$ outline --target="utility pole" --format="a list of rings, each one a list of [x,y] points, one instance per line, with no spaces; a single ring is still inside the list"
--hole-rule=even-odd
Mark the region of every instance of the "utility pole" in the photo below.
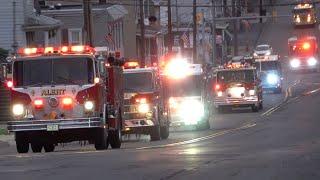
[[[233,40],[234,52],[234,56],[237,56],[238,54],[238,33],[237,24],[237,20],[235,20],[237,19],[233,20]],[[235,17],[236,17],[236,10],[235,5],[236,1],[234,0],[232,0],[232,16]]]
[[[259,16],[262,16],[263,12],[262,3],[263,5],[262,0],[260,0],[259,3]],[[261,17],[260,19],[260,23],[264,22],[263,21]]]
[[[212,63],[213,65],[217,63],[216,56],[217,58],[216,53],[216,27],[215,16],[216,12],[215,5],[215,0],[212,0]]]
[[[168,52],[171,53],[172,51],[172,45],[173,47],[172,42],[173,42],[172,39],[173,39],[172,34],[172,25],[171,10],[171,0],[168,0]]]
[[[140,0],[139,8],[140,10],[140,27],[141,35],[140,48],[141,60],[141,64],[143,68],[145,65],[145,33],[144,16],[144,12],[143,1],[145,0]]]
[[[17,54],[18,42],[17,44],[16,33],[16,2],[14,1],[12,2],[13,8],[13,30],[12,28],[13,32],[13,42],[12,46],[13,50],[13,54],[15,55]]]
[[[197,6],[196,0],[193,0],[193,62],[198,62],[197,59],[197,19],[196,14],[197,16],[197,11],[196,4]]]
[[[90,0],[83,0],[83,13],[84,25],[84,29],[85,33],[84,36],[85,40],[85,44],[92,46],[93,46],[93,39],[92,34],[93,36],[92,29],[92,22],[91,11],[91,7]]]

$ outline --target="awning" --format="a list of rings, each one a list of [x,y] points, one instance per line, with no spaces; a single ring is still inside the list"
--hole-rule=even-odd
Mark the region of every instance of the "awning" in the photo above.
[[[23,30],[26,31],[37,31],[41,30],[45,31],[57,29],[62,25],[62,23],[61,21],[47,16],[41,15],[29,15],[27,18],[26,24],[23,26]]]
[[[128,14],[128,12],[126,8],[124,6],[120,5],[113,5],[107,8],[107,12],[111,17],[114,21],[124,17],[124,16]]]

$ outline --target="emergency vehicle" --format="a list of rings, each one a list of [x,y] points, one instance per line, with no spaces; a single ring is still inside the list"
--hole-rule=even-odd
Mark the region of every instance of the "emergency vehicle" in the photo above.
[[[281,63],[278,55],[270,55],[260,59],[255,59],[255,63],[256,67],[257,68],[259,73],[259,77],[260,77],[263,90],[267,90],[265,91],[271,90],[276,93],[281,93],[282,91],[282,72]]]
[[[166,86],[168,90],[169,98],[169,114],[171,123],[169,124],[173,127],[181,127],[190,126],[194,127],[199,130],[204,129],[210,129],[209,119],[211,110],[210,105],[209,93],[207,91],[206,84],[207,80],[201,64],[193,64],[189,63],[186,59],[180,58],[174,58],[167,63],[164,70],[163,75],[165,79]]]
[[[317,21],[316,9],[315,8],[313,4],[307,2],[303,2],[295,6],[292,12],[293,14],[293,24],[296,26],[311,25],[315,25]]]
[[[236,61],[232,60],[224,66],[217,69],[215,73],[214,96],[214,106],[219,113],[227,109],[225,108],[240,107],[251,107],[252,111],[256,112],[263,108],[263,101],[262,88],[260,84],[260,79],[258,78],[256,68],[252,66],[252,64],[246,62],[241,59],[241,61]]]
[[[29,143],[33,152],[41,152],[43,147],[46,152],[53,152],[57,143],[65,143],[73,141],[88,141],[94,144],[97,150],[107,149],[109,144],[114,148],[120,148],[121,144],[121,132],[123,125],[123,71],[120,63],[113,61],[106,63],[95,58],[93,48],[86,46],[65,46],[61,47],[27,48],[19,49],[19,56],[13,57],[12,66],[12,79],[7,79],[7,84],[11,92],[12,114],[13,120],[8,122],[7,127],[9,131],[15,133],[16,148],[19,153],[27,153],[29,150]]]
[[[319,61],[318,48],[317,40],[315,36],[307,36],[303,37],[299,37],[301,38],[296,37],[292,37],[288,39],[289,57],[290,66],[292,70],[316,70],[318,71],[320,67]]]
[[[299,3],[301,4],[297,4],[292,11],[293,17],[293,24],[296,26],[311,25],[315,25],[317,21],[316,10],[314,6],[310,3]]]
[[[150,135],[151,142],[162,139],[167,139],[169,135],[168,105],[164,85],[160,76],[158,67],[139,67],[139,64],[136,62],[125,62],[124,78],[125,86],[124,90],[125,104],[124,116],[125,128],[124,134],[143,134]]]

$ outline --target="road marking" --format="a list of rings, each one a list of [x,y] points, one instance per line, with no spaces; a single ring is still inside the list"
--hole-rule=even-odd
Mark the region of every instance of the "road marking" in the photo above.
[[[242,130],[254,127],[255,125],[256,127],[256,123],[249,123],[251,124],[246,124],[240,127],[227,130],[226,130],[209,135],[193,139],[179,142],[175,143],[160,145],[150,146],[135,148],[137,150],[154,149],[159,148],[163,148],[177,146],[189,144],[198,142],[210,139],[217,137],[234,132],[240,130]]]

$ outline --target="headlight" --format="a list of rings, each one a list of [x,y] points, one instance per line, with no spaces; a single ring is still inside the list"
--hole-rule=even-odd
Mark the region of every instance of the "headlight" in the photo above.
[[[267,80],[268,84],[274,85],[274,84],[278,83],[279,79],[278,75],[274,74],[268,74],[267,76]]]
[[[300,17],[298,15],[296,19],[295,19],[297,23],[300,23],[301,21]]]
[[[253,54],[254,56],[258,56],[258,55],[255,51]]]
[[[249,94],[250,96],[254,96],[255,94],[255,90],[249,90]]]
[[[292,59],[290,62],[291,67],[296,68],[300,66],[300,60],[298,59]]]
[[[218,91],[217,94],[218,97],[221,97],[223,95],[222,91]]]
[[[92,111],[94,108],[94,103],[91,101],[87,101],[84,103],[84,107],[86,111]]]
[[[179,115],[186,125],[190,125],[195,124],[200,120],[201,120],[204,115],[204,105],[198,100],[186,100],[182,102],[180,107],[179,108]]]
[[[307,61],[309,66],[315,66],[317,64],[317,60],[313,57],[309,58]]]
[[[16,116],[22,116],[23,115],[25,111],[24,106],[23,104],[14,104],[12,108],[13,115]]]
[[[149,104],[143,103],[141,104],[139,104],[138,108],[138,112],[141,113],[143,113],[144,114],[149,112],[150,111],[150,107]]]
[[[269,50],[268,53],[267,51],[265,55],[269,56],[270,54],[271,56],[271,52]]]

